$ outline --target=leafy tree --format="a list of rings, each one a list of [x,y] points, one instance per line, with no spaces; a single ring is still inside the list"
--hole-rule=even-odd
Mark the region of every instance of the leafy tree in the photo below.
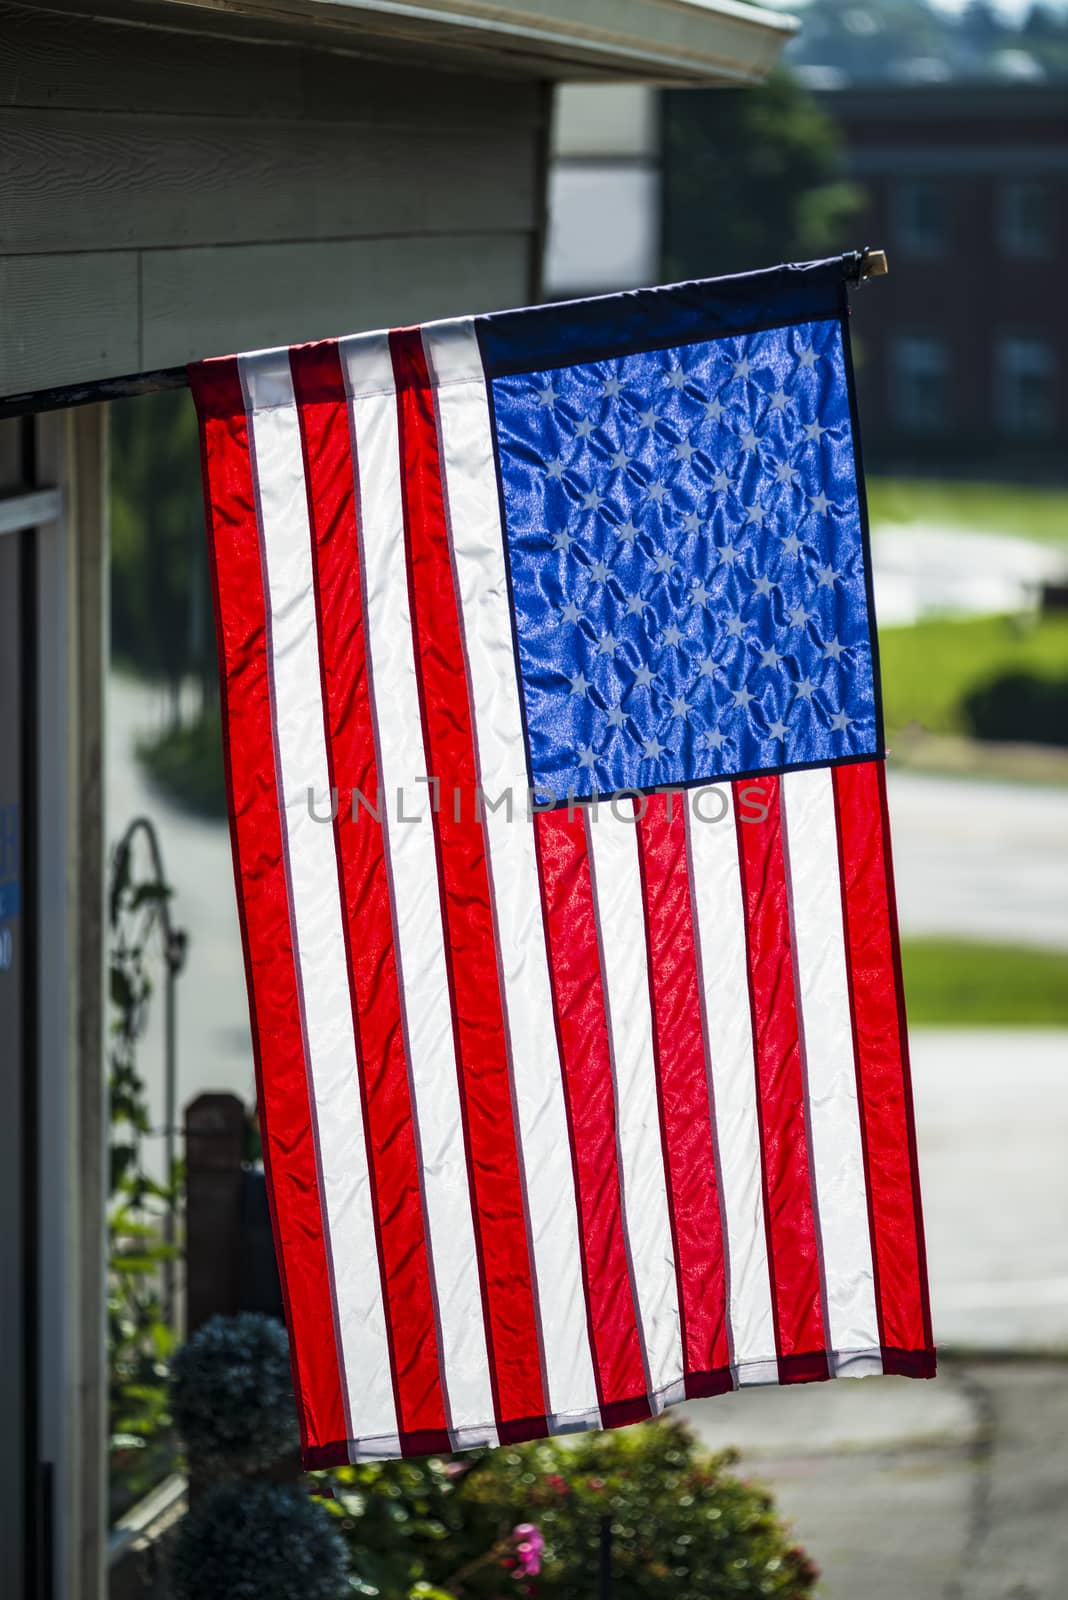
[[[1051,76],[1068,76],[1068,10],[1058,10],[1047,4],[1037,3],[1029,10],[1021,30],[1020,43],[1029,50]]]
[[[847,236],[847,225],[862,204],[862,192],[842,178],[838,130],[812,96],[787,72],[778,72],[758,89],[667,92],[664,97],[664,163],[663,230],[664,274],[668,280],[737,272],[770,265],[784,259],[809,259],[852,247],[856,242]]]
[[[1002,41],[1007,30],[1006,26],[989,0],[969,0],[960,17],[958,25],[963,34],[971,38],[977,45],[989,47]]]
[[[934,10],[923,0],[834,0],[811,0],[797,9],[802,21],[801,29],[787,47],[786,58],[791,64],[829,66],[854,81],[883,80],[893,76],[905,61],[942,58],[950,42],[952,23],[945,15]]]
[[[111,604],[113,657],[126,668],[167,689],[168,721],[137,742],[136,755],[157,787],[180,807],[213,817],[226,814],[217,669],[206,535],[204,526],[196,418],[190,394],[176,391],[114,403],[111,418]],[[182,688],[191,681],[199,687],[199,706],[183,718]]]
[[[1037,0],[1023,19],[987,0],[971,0],[958,12],[931,5],[927,0],[770,0],[801,16],[803,26],[787,47],[783,58],[794,68],[818,69],[825,83],[927,83],[953,79],[977,81],[1006,77],[1006,55],[1026,51],[1050,77],[1068,72],[1068,15],[1063,4]]]
[[[180,685],[190,675],[199,679],[203,704],[211,703],[215,685],[215,654],[203,519],[196,420],[191,396],[182,390],[113,403],[111,414],[111,599],[113,654],[140,674],[168,687],[173,725],[178,725]]]

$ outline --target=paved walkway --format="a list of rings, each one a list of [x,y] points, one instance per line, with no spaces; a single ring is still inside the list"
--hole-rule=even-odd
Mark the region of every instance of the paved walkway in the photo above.
[[[702,1440],[713,1448],[740,1448],[739,1471],[769,1485],[798,1538],[823,1570],[822,1600],[1065,1600],[1068,1579],[1068,1364],[1051,1362],[1002,1363],[944,1362],[937,1380],[873,1379],[779,1390],[752,1390],[685,1407]]]
[[[901,930],[908,934],[949,933],[982,940],[1041,945],[1068,950],[1068,795],[1062,786],[1043,787],[966,778],[945,778],[891,768],[887,777]]]
[[[913,1076],[936,1341],[973,1348],[1068,1348],[1068,1032],[1037,1030],[913,1030]]]

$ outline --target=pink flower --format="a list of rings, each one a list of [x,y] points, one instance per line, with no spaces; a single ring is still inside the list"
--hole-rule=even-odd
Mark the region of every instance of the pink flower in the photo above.
[[[530,1523],[522,1523],[513,1528],[513,1537],[516,1542],[516,1553],[518,1560],[518,1572],[524,1576],[537,1576],[541,1571],[541,1555],[544,1545],[544,1539],[538,1527]]]

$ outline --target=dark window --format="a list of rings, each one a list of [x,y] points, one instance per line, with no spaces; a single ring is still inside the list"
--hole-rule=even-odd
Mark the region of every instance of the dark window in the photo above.
[[[1049,184],[1039,180],[1011,180],[1001,186],[998,196],[998,245],[1005,256],[1025,258],[1044,257],[1052,254],[1054,246],[1054,210],[1053,197]]]
[[[894,342],[892,354],[892,403],[895,419],[902,429],[915,432],[942,429],[948,420],[948,395],[949,357],[944,341],[928,336],[902,336]]]
[[[1036,337],[1004,337],[997,342],[995,410],[999,423],[1005,432],[1019,437],[1048,435],[1055,423],[1055,392],[1056,358],[1053,350],[1044,339]]]
[[[943,185],[929,180],[902,180],[897,184],[894,198],[895,246],[908,256],[933,257],[943,255],[948,248],[949,236],[948,201]]]

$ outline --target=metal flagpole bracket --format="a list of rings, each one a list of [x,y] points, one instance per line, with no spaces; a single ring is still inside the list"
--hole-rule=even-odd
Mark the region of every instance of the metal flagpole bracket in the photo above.
[[[846,281],[858,287],[870,279],[888,275],[888,262],[885,250],[869,247],[865,247],[859,251],[844,252],[842,259]]]

